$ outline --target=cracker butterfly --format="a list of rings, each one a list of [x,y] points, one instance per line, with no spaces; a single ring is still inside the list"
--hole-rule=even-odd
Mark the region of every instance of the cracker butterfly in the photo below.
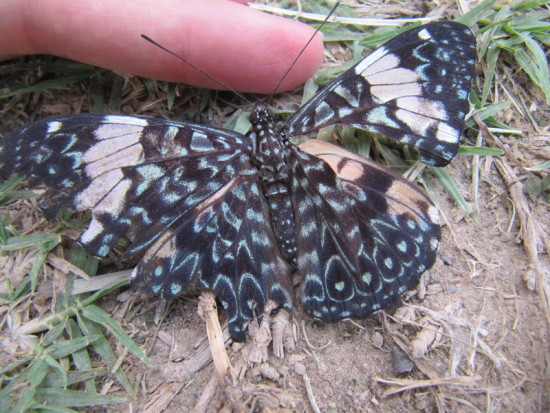
[[[41,202],[50,218],[63,205],[77,211],[91,209],[93,219],[79,241],[92,255],[105,256],[123,235],[131,241],[125,257],[142,257],[132,274],[132,285],[168,299],[188,291],[212,290],[227,311],[231,337],[242,342],[245,322],[262,311],[268,299],[289,310],[295,301],[292,275],[298,277],[300,298],[308,315],[326,321],[363,317],[396,303],[402,293],[417,286],[420,275],[434,263],[439,238],[438,211],[420,189],[384,167],[335,145],[313,139],[297,147],[288,139],[331,124],[342,123],[375,131],[418,148],[422,161],[438,167],[447,164],[456,154],[468,107],[468,93],[476,58],[475,39],[467,27],[455,22],[439,22],[421,26],[401,34],[372,53],[319,92],[278,129],[270,110],[259,104],[250,117],[253,129],[247,136],[232,131],[183,122],[124,116],[84,114],[64,116],[32,123],[0,139],[0,173],[6,177],[15,172],[29,178],[31,185],[42,183],[49,187]]]

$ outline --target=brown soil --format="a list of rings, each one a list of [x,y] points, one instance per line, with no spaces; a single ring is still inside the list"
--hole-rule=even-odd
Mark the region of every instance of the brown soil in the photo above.
[[[235,386],[246,394],[242,399],[253,398],[268,411],[313,411],[311,399],[315,399],[320,411],[350,412],[425,411],[470,412],[474,411],[531,412],[549,411],[549,356],[547,323],[537,294],[527,288],[524,279],[529,272],[530,262],[517,238],[519,227],[512,214],[512,207],[507,190],[494,167],[487,177],[491,184],[483,184],[480,191],[478,223],[463,214],[440,193],[448,220],[443,232],[442,244],[436,264],[424,275],[424,284],[391,315],[381,314],[364,321],[324,324],[301,317],[292,319],[297,348],[279,360],[269,348],[267,362],[258,367],[251,362],[246,376],[237,380]],[[137,379],[143,378],[145,393],[139,396],[133,407],[147,406],[146,411],[158,411],[161,404],[168,411],[189,411],[195,406],[207,383],[216,372],[210,365],[182,383],[166,384],[167,374],[181,374],[181,370],[173,360],[191,359],[198,342],[206,338],[204,323],[197,315],[195,301],[185,301],[173,305],[159,329],[167,336],[166,343],[157,340],[153,351],[156,370],[152,372],[135,363],[130,369]],[[450,168],[466,193],[471,182],[466,175],[470,167],[468,157],[459,157]],[[548,228],[548,215],[545,205],[530,203],[532,216],[540,223],[539,228]],[[216,411],[229,404],[219,385],[207,411]],[[233,365],[239,365],[245,357],[241,345],[228,349]],[[397,374],[395,365],[404,357],[414,364],[411,373]],[[154,336],[157,327],[144,331],[145,326],[132,326],[150,338]],[[541,268],[550,268],[548,256],[541,256]],[[396,348],[402,348],[408,356],[395,357]],[[305,383],[309,378],[312,396],[308,397]],[[262,368],[270,373],[262,375]]]

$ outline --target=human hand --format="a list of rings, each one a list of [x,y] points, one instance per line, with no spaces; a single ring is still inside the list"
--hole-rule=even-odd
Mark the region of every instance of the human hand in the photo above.
[[[246,0],[158,0],[153,3],[147,0],[135,0],[127,2],[107,0],[96,0],[92,2],[76,2],[69,0],[32,1],[2,0],[0,4],[0,61],[26,54],[52,54],[121,72],[162,80],[178,82],[220,90],[220,85],[162,50],[143,40],[140,35],[145,34],[189,61],[209,74],[241,92],[272,93],[276,85],[313,33],[312,27],[291,20],[259,12],[245,6]],[[322,37],[317,35],[300,58],[278,91],[295,88],[313,75],[323,57]]]

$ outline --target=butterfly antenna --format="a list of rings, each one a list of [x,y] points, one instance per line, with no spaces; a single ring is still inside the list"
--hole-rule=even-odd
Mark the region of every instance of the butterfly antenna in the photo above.
[[[162,45],[157,42],[146,35],[142,34],[141,33],[141,37],[154,45],[172,55],[192,68],[220,85],[227,90],[234,93],[249,104],[249,105],[253,105],[253,103],[243,95],[236,91],[225,83],[210,74],[181,56]]]
[[[283,81],[284,81],[298,60],[302,55],[312,41],[323,26],[324,26],[340,4],[340,2],[336,2],[334,6],[323,21],[315,31],[314,33],[305,45],[298,54],[294,60],[285,73],[279,81],[272,94],[276,94]]]

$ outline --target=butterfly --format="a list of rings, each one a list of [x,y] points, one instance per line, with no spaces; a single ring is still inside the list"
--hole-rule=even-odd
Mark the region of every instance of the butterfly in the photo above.
[[[131,243],[122,258],[140,258],[131,276],[133,287],[168,298],[193,291],[212,290],[227,312],[231,337],[239,342],[245,339],[245,321],[262,314],[269,299],[288,310],[300,299],[307,314],[322,321],[362,318],[395,304],[404,292],[416,286],[422,273],[433,265],[440,236],[437,210],[422,190],[381,165],[327,142],[310,140],[297,147],[289,139],[338,122],[377,132],[418,148],[422,160],[432,165],[446,165],[456,154],[468,107],[468,93],[476,59],[475,40],[467,26],[452,22],[439,22],[417,27],[394,38],[325,87],[279,128],[268,108],[259,104],[250,115],[252,131],[246,135],[232,131],[184,122],[126,116],[86,114],[64,116],[31,123],[0,140],[0,173],[5,177],[15,173],[26,176],[31,185],[45,184],[48,188],[41,202],[47,217],[53,217],[62,206],[78,211],[91,209],[92,219],[79,241],[89,253],[102,258],[125,236]]]

